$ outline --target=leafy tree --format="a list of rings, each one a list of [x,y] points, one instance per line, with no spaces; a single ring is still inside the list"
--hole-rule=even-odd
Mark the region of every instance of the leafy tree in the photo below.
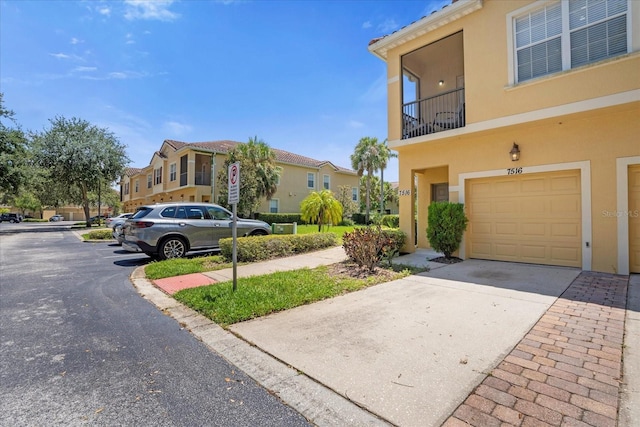
[[[390,182],[384,182],[384,202],[385,206],[391,204],[396,203],[398,200],[397,191],[393,189]],[[380,211],[380,200],[376,198],[372,198],[370,201],[370,209],[373,211]],[[380,178],[375,175],[371,177],[371,187],[376,188],[380,187]],[[366,192],[367,177],[362,177],[360,180],[360,192],[361,194]],[[361,199],[360,202],[360,211],[365,211],[366,208],[365,201]]]
[[[467,227],[468,219],[464,212],[464,205],[460,203],[453,203],[446,201],[431,203],[428,208],[428,218],[427,237],[433,249],[444,254],[446,259],[450,259],[453,252],[457,251],[462,241],[463,234]]]
[[[321,232],[324,226],[336,225],[342,220],[343,207],[330,190],[323,190],[319,192],[313,190],[301,203],[301,219],[310,223],[318,223],[318,231]]]
[[[338,188],[338,192],[336,198],[340,203],[343,207],[342,218],[350,217],[354,213],[359,212],[359,207],[357,202],[353,201],[352,191],[352,187],[347,185],[340,185]]]
[[[27,156],[28,141],[23,132],[19,127],[9,127],[16,124],[14,117],[15,113],[11,110],[5,109],[3,102],[3,94],[0,92],[0,192],[7,193],[4,202],[8,202],[10,198],[18,194],[21,186],[26,182],[27,168],[26,160]]]
[[[223,167],[218,174],[218,188],[220,188],[220,195],[219,200],[221,204],[229,207],[228,198],[228,166],[236,162],[240,162],[240,196],[237,208],[239,214],[251,217],[258,208],[263,198],[270,200],[277,190],[277,183],[282,169],[276,163],[275,152],[263,141],[255,137],[244,144],[240,144],[229,151]]]
[[[125,151],[125,146],[118,141],[114,134],[106,129],[95,126],[84,120],[77,118],[67,119],[63,117],[57,117],[50,120],[51,127],[43,132],[34,134],[32,144],[35,163],[48,171],[50,177],[54,178],[62,185],[60,189],[67,202],[77,203],[83,206],[84,211],[88,226],[90,226],[90,192],[98,190],[99,186],[116,181],[122,173],[129,161]]]
[[[14,198],[13,205],[20,210],[22,215],[25,216],[25,211],[40,212],[42,208],[41,204],[39,200],[33,193],[26,191],[22,191],[18,196]]]
[[[366,173],[366,195],[365,204],[366,222],[369,222],[371,199],[370,201],[371,187],[371,180],[375,172],[386,166],[390,153],[385,143],[379,143],[376,137],[363,137],[356,146],[353,153],[350,157],[353,169],[357,171],[358,176],[362,177]]]

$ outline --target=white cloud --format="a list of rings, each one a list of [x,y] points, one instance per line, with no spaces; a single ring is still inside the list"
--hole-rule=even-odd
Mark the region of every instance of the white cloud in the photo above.
[[[97,67],[89,67],[83,66],[79,66],[73,69],[74,72],[88,72],[97,71]]]
[[[82,40],[78,39],[74,37],[74,38],[71,39],[70,43],[73,45],[79,44],[85,42]]]
[[[182,136],[191,132],[193,128],[189,125],[180,123],[174,121],[170,121],[163,124],[163,129],[169,133],[173,136]]]
[[[364,123],[354,120],[350,120],[347,125],[348,125],[348,127],[356,129],[361,128],[365,126]]]
[[[98,8],[98,13],[100,13],[102,15],[107,16],[107,17],[111,15],[111,10],[109,7],[105,6]]]
[[[372,23],[369,21],[367,21],[363,23],[362,26],[363,29],[367,29],[372,27]]]
[[[169,8],[173,2],[173,0],[157,0],[153,1],[149,0],[125,0],[126,7],[126,12],[124,16],[127,20],[134,20],[138,19],[149,20],[172,21],[178,18],[180,15],[169,10]]]
[[[59,53],[50,53],[49,55],[54,57],[58,59],[69,59],[72,57],[68,55],[67,54]]]

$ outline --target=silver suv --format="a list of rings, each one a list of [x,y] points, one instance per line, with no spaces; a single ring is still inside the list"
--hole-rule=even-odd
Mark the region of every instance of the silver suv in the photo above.
[[[195,250],[214,249],[219,247],[219,239],[232,236],[232,213],[218,205],[206,203],[169,203],[141,206],[130,218],[126,220],[123,228],[124,236],[122,247],[129,252],[142,252],[154,258],[164,259],[184,257],[187,252]],[[262,221],[237,218],[237,237],[264,235],[270,234],[271,230],[269,224]]]

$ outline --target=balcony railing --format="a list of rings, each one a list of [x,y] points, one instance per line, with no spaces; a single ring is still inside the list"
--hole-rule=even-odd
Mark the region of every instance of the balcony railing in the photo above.
[[[207,186],[211,185],[211,173],[209,172],[195,172],[195,185],[203,185]]]
[[[439,95],[403,104],[403,114],[402,139],[406,139],[465,126],[465,101],[464,88],[459,88],[443,93]]]

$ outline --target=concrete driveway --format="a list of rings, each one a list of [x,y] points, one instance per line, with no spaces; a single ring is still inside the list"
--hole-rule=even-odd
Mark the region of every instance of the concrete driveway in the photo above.
[[[468,260],[460,264],[448,265],[430,263],[431,271],[339,297],[258,319],[230,326],[232,331],[272,355],[391,423],[404,426],[440,426],[466,397],[523,337],[556,299],[581,272],[574,269],[486,261]],[[424,253],[398,258],[399,263],[426,263]]]

